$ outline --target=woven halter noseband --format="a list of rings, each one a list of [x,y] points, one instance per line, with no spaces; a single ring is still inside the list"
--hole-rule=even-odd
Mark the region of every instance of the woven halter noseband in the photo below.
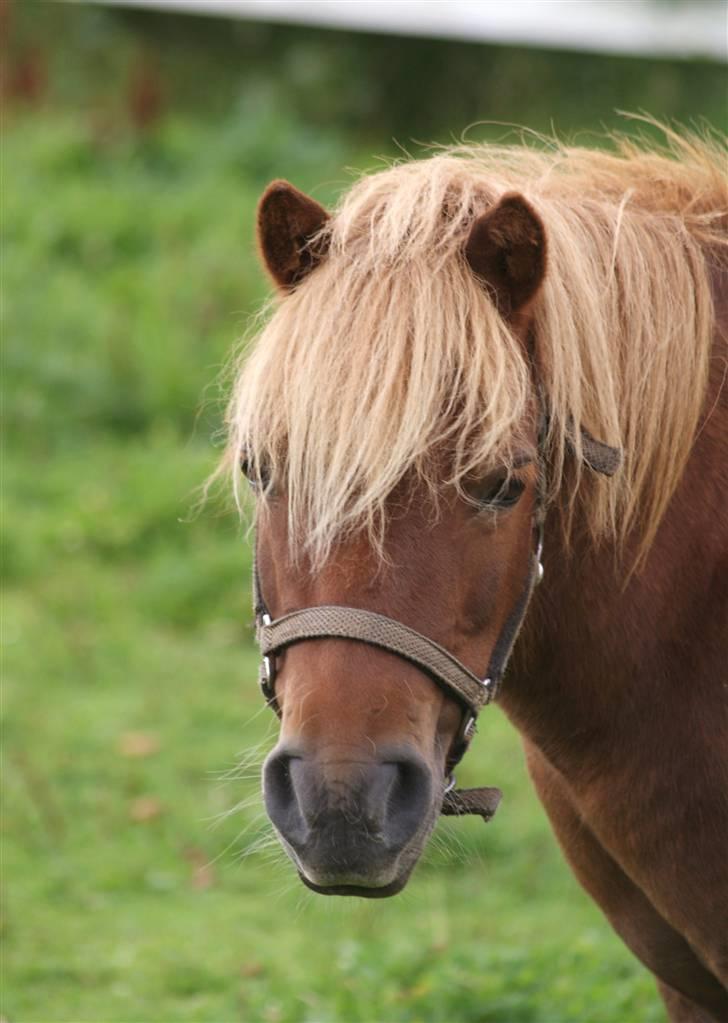
[[[452,771],[470,746],[479,712],[496,697],[512,651],[521,628],[535,587],[543,577],[542,553],[545,512],[544,447],[546,428],[545,423],[539,433],[538,456],[538,479],[532,519],[533,546],[526,575],[517,600],[502,628],[492,651],[487,671],[481,679],[446,649],[428,637],[389,617],[363,609],[334,605],[322,605],[298,610],[273,620],[263,597],[256,557],[253,567],[253,598],[257,640],[262,655],[259,680],[262,692],[269,706],[280,716],[280,711],[275,694],[276,654],[293,644],[307,640],[337,638],[358,641],[386,650],[415,665],[458,700],[464,709],[462,724],[447,760],[446,769],[447,778],[441,813],[445,815],[479,814],[487,822],[494,815],[501,798],[500,789],[490,787],[456,790]],[[620,452],[601,443],[582,430],[582,450],[584,462],[597,472],[612,476],[620,464]]]

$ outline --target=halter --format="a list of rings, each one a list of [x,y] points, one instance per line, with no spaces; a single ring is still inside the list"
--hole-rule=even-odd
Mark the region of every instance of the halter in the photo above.
[[[257,640],[261,654],[259,682],[265,700],[280,718],[281,712],[275,696],[276,654],[293,644],[313,639],[340,638],[361,642],[393,653],[417,667],[438,684],[463,707],[463,719],[446,764],[446,781],[441,811],[443,815],[478,814],[487,822],[493,817],[503,794],[495,787],[456,790],[453,770],[465,754],[472,740],[479,712],[496,698],[514,646],[522,626],[534,591],[544,574],[542,559],[546,508],[544,454],[547,420],[543,415],[538,441],[538,478],[531,523],[533,542],[527,572],[518,597],[503,625],[493,648],[487,670],[482,678],[474,673],[445,648],[428,637],[396,620],[364,609],[335,605],[321,605],[295,611],[273,620],[263,597],[256,556],[253,566],[253,599]],[[596,471],[611,476],[620,465],[620,452],[601,443],[582,430],[582,451],[584,462]]]

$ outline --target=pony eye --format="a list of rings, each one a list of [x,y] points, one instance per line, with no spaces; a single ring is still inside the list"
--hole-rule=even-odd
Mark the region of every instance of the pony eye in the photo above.
[[[479,505],[494,510],[506,509],[515,506],[525,490],[525,482],[516,476],[504,476],[489,481],[481,488],[473,489],[472,495]]]
[[[270,478],[264,466],[259,472],[254,461],[244,453],[240,459],[240,470],[254,490],[267,489],[269,486]]]

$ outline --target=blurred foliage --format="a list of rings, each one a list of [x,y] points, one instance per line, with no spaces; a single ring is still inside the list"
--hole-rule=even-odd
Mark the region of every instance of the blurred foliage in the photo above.
[[[220,367],[267,290],[251,242],[255,201],[269,177],[286,176],[328,203],[351,177],[346,167],[371,165],[371,153],[396,153],[391,137],[447,140],[475,119],[496,118],[548,130],[552,120],[566,133],[615,123],[613,108],[642,108],[687,121],[703,115],[724,126],[723,70],[711,65],[585,56],[331,32],[28,1],[0,6],[7,49],[3,63],[2,302],[4,455],[1,517],[5,587],[3,610],[3,1018],[14,1021],[399,1021],[531,1023],[649,1023],[663,1019],[651,980],[620,944],[569,875],[525,777],[517,738],[496,711],[488,718],[460,781],[499,784],[507,795],[497,821],[486,829],[477,820],[447,823],[404,896],[386,903],[331,902],[306,894],[269,845],[258,793],[258,766],[276,726],[259,701],[249,623],[249,552],[236,518],[213,503],[195,513],[196,489],[214,464],[224,393]],[[245,768],[221,779],[241,748],[253,749]]]
[[[75,6],[28,0],[10,6],[10,45],[17,60],[35,66],[39,92],[51,101],[72,104],[96,120],[99,130],[108,129],[124,103],[141,122],[154,120],[165,110],[197,111],[208,118],[232,116],[249,135],[264,124],[263,135],[270,142],[281,121],[298,126],[301,158],[317,150],[317,139],[336,133],[374,150],[391,149],[391,140],[450,141],[475,122],[492,121],[572,135],[582,130],[619,126],[616,110],[648,111],[654,116],[688,123],[702,117],[724,131],[728,125],[725,67],[714,62],[611,56],[354,32],[192,15],[183,17],[147,10]],[[724,20],[716,4],[716,32],[722,31]]]

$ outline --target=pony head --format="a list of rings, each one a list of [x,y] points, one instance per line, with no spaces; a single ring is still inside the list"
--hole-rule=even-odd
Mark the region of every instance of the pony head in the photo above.
[[[474,219],[454,272],[462,275],[455,287],[471,290],[475,302],[487,292],[514,330],[510,353],[522,416],[511,424],[507,460],[488,459],[463,473],[451,424],[440,414],[441,441],[426,451],[431,479],[459,475],[459,483],[437,494],[415,470],[406,469],[382,497],[378,539],[358,529],[332,539],[323,555],[300,549],[291,519],[289,486],[261,464],[269,499],[258,523],[257,568],[267,605],[274,615],[322,604],[366,608],[405,623],[473,665],[486,663],[530,569],[531,518],[537,474],[535,420],[527,400],[526,310],[543,279],[546,263],[546,237],[539,216],[522,196],[512,193]],[[390,895],[403,887],[438,817],[453,755],[466,710],[417,667],[388,652],[342,639],[310,642],[285,651],[275,698],[283,716],[280,741],[264,766],[266,808],[305,883],[319,892]],[[324,209],[285,183],[276,181],[264,194],[259,208],[259,237],[263,259],[277,285],[287,291],[303,287],[331,249]],[[443,402],[454,408],[459,398],[454,381]]]

